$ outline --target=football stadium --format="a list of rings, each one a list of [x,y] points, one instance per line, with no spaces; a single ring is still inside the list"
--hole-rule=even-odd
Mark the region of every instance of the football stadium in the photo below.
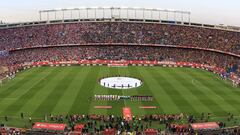
[[[240,27],[205,24],[191,22],[190,12],[155,9],[135,8],[123,8],[112,7],[108,8],[81,8],[50,10],[39,10],[39,21],[20,23],[0,23],[0,134],[44,134],[48,135],[59,134],[79,135],[84,134],[102,134],[106,135],[123,134],[155,135],[160,134],[183,134],[236,135],[240,134],[240,67]]]

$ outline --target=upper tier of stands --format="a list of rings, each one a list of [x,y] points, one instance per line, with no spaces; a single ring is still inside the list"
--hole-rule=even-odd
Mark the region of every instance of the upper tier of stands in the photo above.
[[[217,29],[211,28],[190,26],[171,24],[152,23],[134,22],[73,22],[69,23],[63,23],[49,24],[35,25],[16,27],[12,27],[0,29],[0,50],[13,50],[17,49],[56,45],[83,45],[88,44],[117,43],[122,44],[130,43],[137,44],[166,45],[186,46],[193,47],[212,49],[229,53],[240,55],[240,32]]]

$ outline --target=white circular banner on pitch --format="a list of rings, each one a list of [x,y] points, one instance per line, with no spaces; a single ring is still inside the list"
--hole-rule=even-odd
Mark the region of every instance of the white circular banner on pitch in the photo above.
[[[100,85],[101,85],[108,88],[119,89],[129,89],[138,87],[142,85],[142,81],[138,79],[134,78],[126,77],[107,77],[109,78],[104,78],[100,80]]]

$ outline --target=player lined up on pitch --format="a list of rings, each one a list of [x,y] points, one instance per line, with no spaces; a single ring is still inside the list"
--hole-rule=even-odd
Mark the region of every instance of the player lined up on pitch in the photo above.
[[[113,100],[114,101],[123,100],[138,101],[153,101],[153,96],[140,96],[136,95],[132,96],[116,95],[94,95],[94,100],[97,101],[105,100],[109,101]]]

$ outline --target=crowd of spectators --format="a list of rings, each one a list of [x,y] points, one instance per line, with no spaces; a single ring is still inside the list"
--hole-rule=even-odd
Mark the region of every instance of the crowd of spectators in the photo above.
[[[77,47],[75,46],[73,47],[60,47],[44,48],[30,49],[15,51],[10,52],[8,59],[8,65],[23,64],[21,63],[28,62],[51,61],[51,62],[58,61],[82,60],[94,60],[98,59],[103,60],[142,60],[159,61],[192,62],[202,64],[214,65],[218,67],[225,68],[229,66],[236,65],[240,64],[239,58],[237,57],[223,54],[214,52],[200,50],[188,49],[171,48],[161,47],[135,46],[81,46]]]
[[[73,131],[76,124],[80,123],[84,123],[84,127],[83,131],[87,133],[91,133],[92,132],[96,133],[100,133],[106,129],[116,129],[118,133],[129,132],[135,132],[139,134],[143,133],[145,130],[154,127],[154,125],[159,124],[164,124],[169,125],[167,124],[171,122],[183,120],[186,116],[182,114],[175,114],[177,115],[169,114],[161,114],[150,115],[134,116],[132,121],[128,121],[123,118],[122,116],[108,115],[81,115],[77,114],[71,115],[54,115],[50,114],[50,121],[53,122],[63,123],[67,121]]]
[[[187,46],[204,48],[221,50],[221,51],[234,53],[240,55],[240,33],[231,31],[213,29],[196,27],[185,26],[164,24],[142,23],[116,22],[83,22],[81,23],[59,24],[55,24],[35,26],[30,26],[14,28],[0,29],[0,50],[13,50],[17,48],[36,47],[44,45],[59,45],[63,44],[67,45],[72,44],[100,43],[123,43],[146,44],[157,44],[168,45]]]
[[[207,135],[238,135],[240,132],[240,126],[230,127],[226,127],[226,124],[232,123],[234,122],[237,126],[238,116],[233,116],[230,112],[225,116],[219,117],[220,119],[216,121],[217,127],[213,127],[194,129],[191,125],[195,123],[205,123],[207,127],[207,122],[212,121],[212,119],[216,117],[210,113],[202,113],[200,117],[200,115],[189,115],[181,113],[179,114],[163,114],[141,115],[134,115],[131,121],[124,119],[124,117],[117,115],[110,115],[90,114],[86,115],[82,114],[60,114],[56,115],[52,114],[46,115],[44,117],[44,123],[53,124],[66,124],[64,131],[60,130],[59,131],[51,128],[47,129],[43,128],[43,129],[38,128],[26,129],[11,128],[4,126],[0,127],[0,134],[37,134],[41,135],[44,134],[50,135],[57,134],[84,134],[88,135],[93,134],[102,134],[106,135],[113,134],[125,134],[148,135],[164,135],[173,135],[177,134],[186,135],[192,134]],[[29,117],[29,125],[35,125],[34,121],[37,120],[38,121],[42,118],[35,118],[33,122],[31,117]],[[148,130],[156,131],[156,133],[151,133],[147,134],[146,131],[150,131]],[[21,118],[23,121],[25,114],[21,113]],[[221,119],[227,119],[227,121],[218,121]],[[115,133],[105,132],[107,131],[112,131]]]
[[[211,128],[198,130],[194,130],[191,126],[192,123],[201,123],[208,122],[210,119],[209,113],[207,114],[202,113],[203,119],[192,115],[187,115],[180,113],[182,114],[161,114],[145,115],[137,116],[139,115],[133,116],[132,122],[125,120],[122,116],[112,115],[99,115],[95,114],[87,115],[78,114],[66,115],[54,115],[50,114],[49,116],[44,116],[50,118],[49,121],[56,123],[68,123],[69,131],[75,131],[76,126],[82,124],[81,133],[88,134],[102,134],[107,129],[109,130],[114,129],[118,134],[131,133],[139,135],[143,135],[145,131],[149,129],[153,129],[157,131],[159,135],[162,134],[168,135],[169,134],[198,134],[196,133],[203,134],[209,134],[234,135],[240,133],[239,127],[226,128],[224,122],[216,122],[219,126],[219,128]],[[235,120],[232,117],[229,121]],[[163,128],[160,128],[162,124]]]
[[[103,60],[139,60],[162,61],[189,62],[202,64],[206,64],[226,69],[235,65],[240,65],[239,57],[216,52],[200,50],[168,47],[148,46],[105,45],[85,46],[84,44],[91,43],[120,43],[151,44],[172,45],[196,47],[214,49],[226,52],[230,52],[235,54],[240,55],[240,33],[222,30],[184,26],[160,24],[140,23],[123,23],[117,22],[113,23],[109,22],[102,23],[90,22],[86,23],[62,24],[43,25],[4,29],[0,29],[0,50],[10,50],[9,55],[0,59],[1,66],[8,66],[10,71],[17,64],[22,64],[26,62],[55,61],[86,60],[94,60],[98,59]],[[135,118],[133,123],[129,123],[120,117],[96,115],[89,115],[85,116],[81,115],[74,115],[66,116],[60,115],[58,116],[51,116],[52,121],[62,122],[67,119],[72,126],[83,119],[88,121],[86,125],[87,128],[92,128],[95,132],[108,128],[115,128],[121,130],[129,130],[130,127],[134,127],[137,132],[141,132],[151,126],[151,121],[157,121],[168,126],[168,122],[174,121],[182,119],[183,115],[154,115]],[[80,46],[69,46],[72,44],[83,44]],[[100,121],[98,128],[95,121]],[[20,48],[28,48],[30,49],[16,50]],[[0,73],[0,79],[5,73]],[[49,47],[40,47],[45,45],[49,45]],[[135,121],[138,125],[133,125]],[[52,48],[51,45],[57,46]],[[236,72],[240,72],[239,68]]]
[[[160,61],[164,60],[192,62],[209,64],[224,68],[232,67],[234,65],[239,65],[239,58],[232,56],[218,53],[203,51],[188,49],[179,49],[159,47],[148,47],[142,46],[139,44],[150,44],[183,46],[196,47],[208,49],[214,49],[225,52],[240,55],[240,33],[231,31],[221,30],[206,28],[164,24],[150,23],[111,22],[82,22],[80,23],[51,24],[47,25],[29,26],[13,28],[0,29],[0,50],[14,50],[24,48],[30,48],[46,46],[65,46],[65,48],[61,47],[48,48],[28,49],[20,51],[11,51],[7,59],[7,63],[0,59],[1,65],[8,65],[12,71],[11,66],[25,62],[42,61],[46,60],[50,61],[73,60],[85,59],[90,60],[97,59],[120,60],[120,59],[129,60],[155,60]],[[101,43],[110,44],[125,44],[130,43],[139,45],[139,46],[127,47],[113,46],[107,47]],[[100,44],[97,46],[86,47],[85,44]],[[71,47],[69,46],[79,44],[83,46]]]
[[[1,58],[0,56],[0,80],[4,78],[6,75],[7,70],[8,72],[6,60],[5,58]]]

